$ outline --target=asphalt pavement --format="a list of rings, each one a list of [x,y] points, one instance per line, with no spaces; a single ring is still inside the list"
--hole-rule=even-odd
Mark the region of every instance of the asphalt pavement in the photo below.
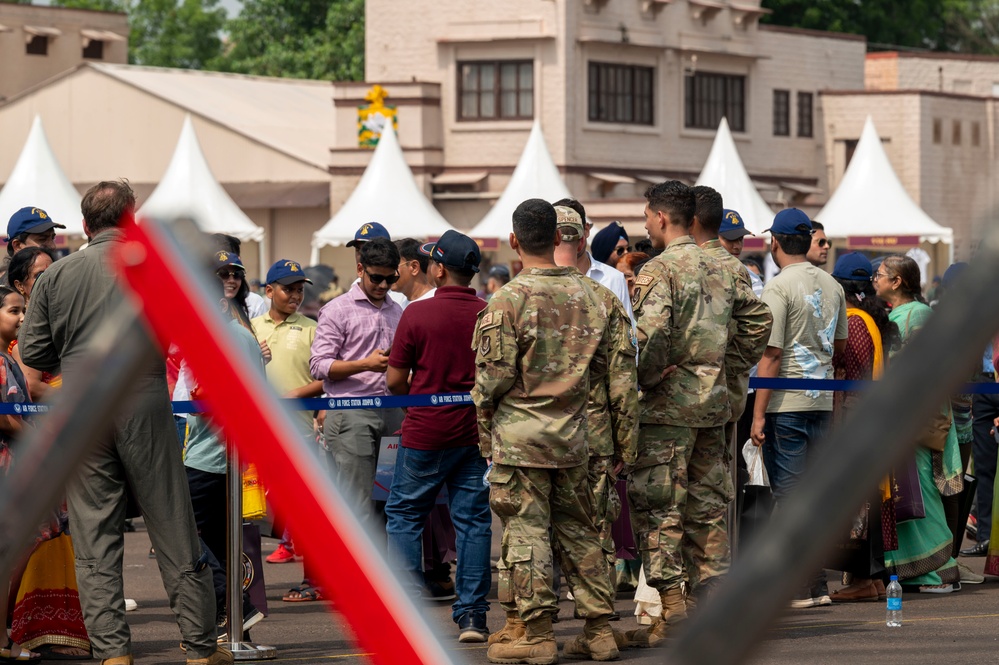
[[[904,595],[904,626],[895,630],[885,627],[885,603],[864,603],[788,611],[768,633],[748,662],[758,665],[846,663],[857,665],[869,663],[903,664],[926,663],[991,663],[999,660],[999,578],[989,577],[984,585],[965,585],[960,592],[944,595]],[[347,623],[332,605],[324,602],[284,603],[280,597],[302,579],[302,563],[264,564],[270,616],[252,629],[252,641],[278,648],[276,663],[349,663],[369,661],[362,650],[353,643]],[[148,558],[149,540],[139,519],[137,532],[126,534],[125,565],[125,595],[136,600],[140,608],[127,614],[133,638],[137,663],[184,663],[185,657],[178,647],[180,636],[159,577],[155,559]],[[487,663],[485,645],[465,645],[457,643],[457,630],[451,620],[450,602],[426,603],[423,615],[457,663]],[[572,620],[572,603],[563,599],[560,608],[561,621],[555,625],[558,642],[566,642],[582,631],[582,621]],[[669,652],[665,650],[631,650],[622,652],[621,662],[646,663],[669,663]],[[621,631],[637,627],[631,594],[619,594],[616,606],[624,617],[613,625]],[[490,629],[498,629],[503,623],[502,612],[494,602],[489,617]],[[965,558],[961,561],[981,573],[985,558]],[[264,557],[276,548],[276,540],[264,538]],[[494,527],[494,560],[498,552],[498,523]]]

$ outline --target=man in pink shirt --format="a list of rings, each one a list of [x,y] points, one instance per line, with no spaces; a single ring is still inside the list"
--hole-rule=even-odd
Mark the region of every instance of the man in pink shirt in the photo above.
[[[338,398],[386,396],[388,392],[385,375],[394,334],[402,314],[402,308],[387,297],[392,284],[398,281],[399,252],[393,243],[383,238],[377,238],[361,245],[357,270],[359,279],[348,292],[334,299],[321,309],[312,349],[310,369],[313,378],[323,381],[325,395]],[[328,411],[324,424],[325,444],[331,473],[337,486],[362,520],[372,519],[374,506],[371,496],[375,475],[380,439],[395,432],[402,420],[402,409],[353,409]]]

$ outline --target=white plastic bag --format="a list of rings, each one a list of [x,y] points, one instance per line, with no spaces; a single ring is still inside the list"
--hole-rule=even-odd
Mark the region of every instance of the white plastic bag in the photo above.
[[[755,446],[750,438],[743,446],[742,453],[746,463],[749,474],[749,478],[747,485],[771,487],[768,479],[765,466],[763,461],[762,446]]]

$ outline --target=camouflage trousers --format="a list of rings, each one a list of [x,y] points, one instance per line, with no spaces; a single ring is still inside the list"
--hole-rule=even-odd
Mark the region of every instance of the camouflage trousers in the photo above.
[[[642,424],[639,431],[639,456],[648,459],[650,450],[660,463],[636,469],[630,476],[628,490],[632,521],[648,585],[660,591],[672,590],[686,581],[692,590],[710,578],[725,574],[731,561],[727,527],[728,507],[734,495],[729,468],[730,458],[729,445],[722,426],[714,428],[691,428]]]
[[[616,549],[614,545],[612,534],[612,526],[621,514],[622,508],[621,499],[615,487],[616,479],[611,475],[614,465],[614,459],[610,456],[603,457],[591,457],[588,464],[588,479],[593,493],[595,505],[595,522],[599,536],[599,541],[609,565],[609,574],[613,572],[616,562]]]
[[[501,556],[498,566],[498,598],[505,611],[516,610],[525,622],[557,613],[557,598],[552,589],[552,546],[549,537],[551,527],[557,553],[574,594],[577,609],[584,618],[599,618],[613,613],[613,595],[608,566],[594,519],[596,512],[586,466],[558,469],[517,467],[495,464],[489,474],[491,507],[503,524]]]

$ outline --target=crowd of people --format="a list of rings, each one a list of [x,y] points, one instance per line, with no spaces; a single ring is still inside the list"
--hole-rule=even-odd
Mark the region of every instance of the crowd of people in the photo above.
[[[560,655],[553,631],[563,574],[584,632],[564,646],[563,655],[610,661],[624,648],[661,646],[723,580],[732,559],[731,517],[746,475],[742,443],[759,448],[778,508],[792,493],[826,432],[862,399],[862,392],[749,389],[749,378],[876,380],[933,312],[921,296],[919,265],[896,254],[873,262],[862,253],[843,253],[827,273],[831,244],[821,225],[794,207],[778,212],[767,232],[778,274],[764,284],[759,261],[742,256],[746,225],[713,188],[666,181],[646,191],[645,238],[633,243],[619,222],[594,233],[583,206],[575,199],[523,201],[513,214],[510,241],[521,268],[487,264],[475,240],[451,230],[435,242],[391,238],[383,224],[365,223],[355,234],[356,281],[342,289],[333,271],[283,258],[268,268],[262,295],[251,289],[235,238],[212,236],[213,293],[230,322],[232,340],[284,398],[471,393],[475,405],[298,412],[294,423],[356,515],[384,536],[388,560],[413,598],[450,601],[459,642],[487,642],[491,662],[556,663]],[[230,626],[226,614],[226,439],[205,414],[172,414],[169,400],[199,399],[199,383],[175,348],[135,386],[136,404],[113,428],[67,486],[65,503],[40,530],[0,597],[0,616],[11,629],[0,634],[0,663],[96,657],[111,665],[133,663],[122,585],[121,557],[128,497],[141,509],[189,663],[231,663],[225,646],[265,617],[244,593],[241,626]],[[947,593],[984,579],[956,559],[989,555],[986,569],[999,573],[999,554],[989,549],[997,448],[992,433],[999,411],[992,396],[956,396],[941,407],[907,459],[872,492],[824,566],[844,573],[843,587],[830,594],[825,570],[814,570],[791,601],[794,608],[883,599],[888,574],[895,574],[910,592]],[[40,208],[24,208],[11,217],[0,305],[0,385],[4,402],[40,401],[65,382],[88,380],[74,370],[98,328],[122,298],[105,260],[134,211],[135,197],[125,181],[98,183],[86,193],[81,207],[89,245],[57,261],[54,221]],[[635,630],[615,631],[615,592],[635,585],[636,570],[655,607]],[[32,425],[18,416],[0,416],[0,472],[16,470],[18,432]],[[372,496],[383,438],[397,434],[400,440],[387,502]],[[496,577],[504,624],[489,632],[493,518],[503,527]],[[305,559],[303,582],[282,597],[287,602],[319,601],[324,595],[313,573],[321,561]],[[276,548],[267,562],[296,562],[295,537],[275,519]],[[977,540],[962,551],[968,505],[976,500]],[[995,380],[991,348],[970,374],[977,381]],[[955,264],[935,288],[941,299],[963,264]],[[978,480],[976,496],[964,476],[972,456]]]

